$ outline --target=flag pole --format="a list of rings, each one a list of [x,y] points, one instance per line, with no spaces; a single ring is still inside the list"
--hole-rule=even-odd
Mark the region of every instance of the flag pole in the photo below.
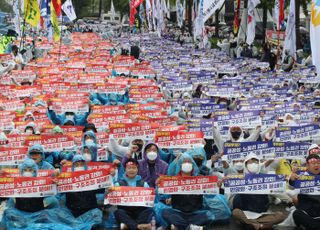
[[[23,49],[24,46],[25,30],[26,24],[26,14],[25,16],[26,12],[30,11],[29,10],[30,4],[30,2],[28,1],[25,12],[24,13],[24,17],[23,26],[22,35],[19,46],[19,50],[21,50],[21,45]]]

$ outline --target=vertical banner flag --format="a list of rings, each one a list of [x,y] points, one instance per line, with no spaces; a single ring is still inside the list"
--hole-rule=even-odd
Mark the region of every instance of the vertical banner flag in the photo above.
[[[54,41],[56,41],[56,42],[60,40],[60,30],[58,24],[58,20],[57,15],[52,2],[51,3],[51,20],[53,31]]]
[[[71,21],[75,20],[77,18],[75,12],[74,8],[72,4],[72,1],[71,0],[67,0],[62,6],[62,9],[67,16],[70,20]],[[113,2],[112,3],[113,5]]]
[[[110,7],[111,15],[111,19],[114,20],[115,18],[116,11],[115,10],[114,5],[112,0],[111,1],[111,9]]]
[[[319,40],[320,34],[320,0],[314,0],[312,1],[311,10],[311,14],[310,33],[310,40],[311,44],[312,56],[313,63],[316,67],[318,75],[319,73],[320,75],[320,44]]]
[[[239,28],[240,24],[240,20],[239,18],[240,14],[240,10],[241,0],[237,0],[237,4],[236,9],[234,14],[233,29],[233,33],[236,34],[238,33]]]
[[[14,22],[15,30],[19,35],[20,36],[21,36],[20,23],[20,13],[19,0],[14,0],[13,6],[14,18]]]
[[[57,16],[58,18],[61,14],[61,0],[51,0]]]
[[[150,1],[152,0],[146,0],[146,14],[148,25],[149,30],[152,30],[152,24],[151,20],[152,14],[151,2]]]
[[[143,1],[144,0],[131,0],[130,3],[130,25],[133,25],[135,20],[135,14],[138,13],[136,9]]]
[[[204,22],[206,22],[212,15],[217,9],[221,8],[225,0],[204,0],[203,5],[203,12]]]
[[[285,50],[289,50],[291,55],[294,56],[296,51],[296,37],[295,18],[295,0],[291,0],[290,3],[288,19],[285,36],[285,39],[283,52],[285,52]],[[284,58],[285,54],[284,56],[283,54],[283,60]]]
[[[240,26],[237,37],[237,43],[238,45],[241,41],[245,41],[246,37],[247,25],[248,14],[248,10],[246,9],[244,9],[242,13],[241,19]]]
[[[274,19],[277,26],[277,30],[280,30],[281,26],[284,22],[284,0],[275,0],[274,15]]]
[[[256,25],[255,14],[255,10],[256,6],[260,3],[260,0],[249,0],[248,5],[248,15],[247,32],[247,38],[246,42],[249,46],[250,45],[253,43],[255,36],[255,29]]]
[[[24,6],[25,18],[26,22],[35,27],[37,26],[40,20],[40,11],[39,6],[37,0],[26,0]]]

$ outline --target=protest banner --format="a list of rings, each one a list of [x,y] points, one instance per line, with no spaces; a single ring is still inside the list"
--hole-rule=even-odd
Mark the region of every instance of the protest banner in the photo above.
[[[133,138],[140,138],[144,139],[145,138],[149,139],[153,139],[156,133],[160,126],[159,124],[152,123],[148,124],[140,123],[125,123],[127,124],[119,123],[112,123],[114,124],[110,124],[109,129],[110,127],[110,137],[115,138],[113,139]]]
[[[56,186],[53,182],[51,178],[45,177],[0,177],[0,197],[40,197],[53,196],[57,194]]]
[[[320,195],[320,175],[301,175],[298,180],[294,181],[294,187],[299,190],[300,193],[303,194],[316,195]]]
[[[129,206],[151,207],[154,207],[155,192],[153,188],[135,187],[123,186],[119,186],[121,187],[113,187],[108,190],[108,192],[105,197],[104,203],[105,205],[110,204],[110,205]]]
[[[50,110],[54,110],[57,114],[61,114],[67,112],[73,112],[78,114],[89,112],[89,108],[88,99],[75,99],[77,98],[72,99],[52,98],[49,102],[49,108]]]
[[[203,133],[199,132],[193,132],[173,131],[159,131],[157,132],[156,133],[155,140],[159,147],[162,148],[182,148],[186,149],[193,148],[202,147],[204,146],[203,139]]]
[[[18,177],[22,176],[20,174],[19,168],[3,168],[2,171],[3,171],[3,175],[6,177]],[[54,169],[50,170],[38,170],[37,178],[38,177],[51,177],[54,173]]]
[[[286,181],[284,175],[260,174],[249,174],[247,175],[230,175],[224,182],[224,188],[226,194],[237,194],[241,193],[246,194],[280,194],[286,192]]]
[[[239,126],[243,128],[255,128],[260,125],[261,125],[261,119],[259,115],[259,111],[216,111],[218,112],[214,112],[215,126],[221,127],[226,126]]]
[[[113,123],[131,123],[131,120],[128,114],[90,114],[88,118],[88,122],[92,123],[97,127],[108,127]]]
[[[296,141],[307,141],[314,140],[318,138],[320,138],[320,130],[319,125],[309,124],[307,125],[297,126],[285,127],[281,127],[277,128],[276,133],[276,140],[280,142],[284,142],[289,141],[293,142]]]
[[[3,147],[0,146],[0,166],[9,165],[18,165],[22,163],[27,156],[28,148],[26,147],[19,148]]]
[[[217,186],[218,178],[217,176],[162,176],[159,178],[158,193],[163,194],[219,194],[219,187]]]
[[[75,146],[74,140],[72,137],[65,135],[32,135],[26,137],[25,144],[27,146],[32,146],[37,143],[43,146],[45,152],[61,151],[66,148],[70,148],[74,146]]]
[[[100,162],[86,162],[87,168],[87,170],[100,170],[104,169],[109,170],[113,169],[114,167],[112,163]],[[72,172],[72,165],[66,165],[68,166],[63,166],[61,170],[63,172]]]
[[[97,170],[88,170],[73,172],[65,172],[61,173],[58,177],[57,184],[57,188],[58,192],[70,192],[87,191],[100,189],[110,187],[113,185],[112,175],[111,177],[110,173],[110,169],[101,169]]]
[[[237,160],[241,160],[251,153],[253,153],[257,155],[260,159],[274,159],[275,155],[275,149],[272,142],[270,141],[268,142],[228,142],[224,143],[224,153],[227,157],[228,161]]]
[[[96,106],[92,106],[91,111],[92,109],[92,114],[126,114],[125,106],[123,105],[114,105],[106,106],[94,105]]]
[[[308,154],[308,149],[310,146],[310,144],[305,142],[274,142],[273,144],[275,148],[275,156],[276,158],[295,159],[300,159],[305,158]]]

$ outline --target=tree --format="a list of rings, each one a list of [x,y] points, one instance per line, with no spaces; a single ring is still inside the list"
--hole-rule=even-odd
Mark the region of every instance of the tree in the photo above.
[[[11,13],[13,12],[12,7],[10,4],[3,0],[1,1],[0,2],[0,11],[7,12],[7,13]]]

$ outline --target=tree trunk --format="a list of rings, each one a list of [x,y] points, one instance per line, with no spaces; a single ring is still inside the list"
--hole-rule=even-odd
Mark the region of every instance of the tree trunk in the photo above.
[[[218,38],[219,36],[219,12],[221,11],[217,10],[215,13],[215,37]]]
[[[265,37],[267,25],[267,19],[268,11],[267,7],[263,7],[263,26],[262,39],[264,44],[265,40]]]
[[[300,29],[300,0],[295,0],[295,15],[296,31],[296,48],[297,50],[302,48],[301,42]]]
[[[188,26],[189,34],[192,35],[192,10],[193,0],[188,0]]]

